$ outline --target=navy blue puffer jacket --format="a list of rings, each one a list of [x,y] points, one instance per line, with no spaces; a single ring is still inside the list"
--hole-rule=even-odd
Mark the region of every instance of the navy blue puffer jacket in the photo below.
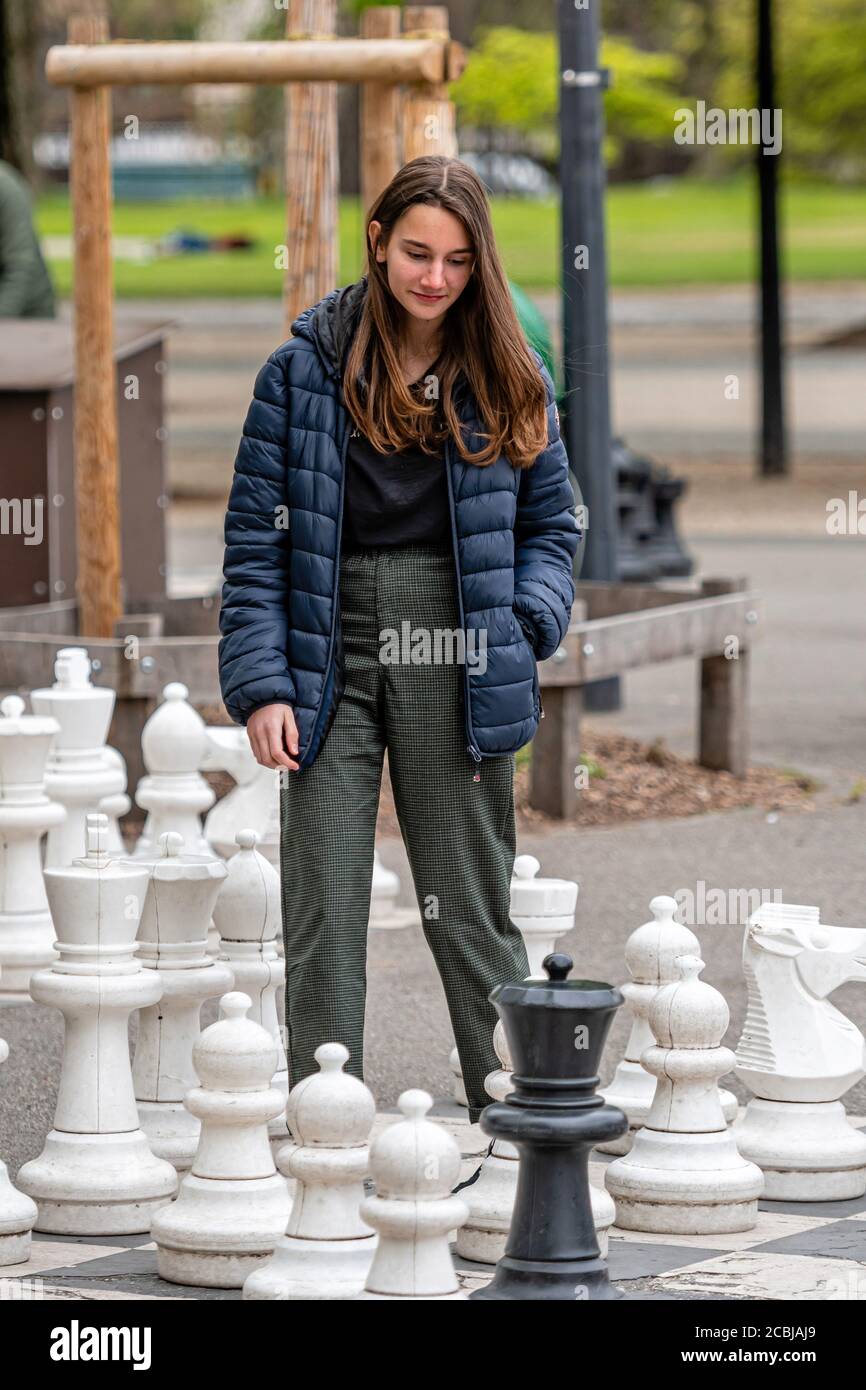
[[[260,369],[238,449],[225,523],[224,580],[220,615],[219,674],[223,701],[232,718],[243,725],[255,709],[278,701],[292,706],[299,734],[298,775],[313,762],[330,727],[344,687],[338,584],[346,451],[353,423],[341,399],[342,372],[368,284],[365,277],[305,310],[292,324],[293,337],[279,346]],[[567,630],[574,598],[573,563],[581,537],[550,375],[533,349],[547,391],[548,445],[529,469],[515,470],[504,455],[486,468],[465,463],[449,440],[445,454],[460,615],[468,653],[486,643],[486,669],[464,662],[464,710],[468,753],[475,759],[514,752],[534,737],[541,711],[537,663],[553,654]],[[481,426],[468,384],[461,376],[454,403],[470,450],[482,448]]]

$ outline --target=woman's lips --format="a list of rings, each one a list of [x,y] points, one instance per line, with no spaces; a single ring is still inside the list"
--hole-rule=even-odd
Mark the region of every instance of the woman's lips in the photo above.
[[[411,292],[417,297],[428,303],[439,302],[446,297],[443,295],[426,295],[420,292]]]

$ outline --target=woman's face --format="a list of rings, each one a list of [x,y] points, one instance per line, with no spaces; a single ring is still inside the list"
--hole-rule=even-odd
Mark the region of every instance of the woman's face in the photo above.
[[[414,203],[395,223],[387,248],[379,244],[381,224],[375,220],[370,223],[370,233],[378,263],[385,264],[389,287],[401,306],[414,317],[432,325],[441,320],[466,287],[474,264],[474,252],[469,234],[461,220],[442,208]]]

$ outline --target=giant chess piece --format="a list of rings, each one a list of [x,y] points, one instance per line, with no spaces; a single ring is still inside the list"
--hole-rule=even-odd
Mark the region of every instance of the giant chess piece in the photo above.
[[[226,880],[219,893],[213,912],[213,919],[220,936],[221,948],[220,959],[228,964],[234,973],[235,989],[249,995],[252,1001],[250,1018],[267,1030],[277,1050],[277,1063],[272,1085],[284,1093],[284,1107],[269,1123],[269,1134],[275,1156],[281,1146],[291,1140],[284,1111],[289,1092],[287,1060],[277,1013],[276,998],[285,988],[285,969],[276,949],[276,937],[281,925],[279,876],[271,864],[256,849],[258,837],[254,829],[244,829],[236,833],[234,847],[237,852],[228,860]]]
[[[556,941],[574,928],[579,885],[571,880],[538,876],[540,861],[532,855],[520,855],[515,858],[510,888],[509,917],[519,930],[525,944],[530,971],[529,978],[544,978],[542,963],[545,957],[556,950]],[[453,1098],[459,1105],[468,1105],[458,1051],[455,1046],[448,1057],[453,1077]]]
[[[108,765],[118,771],[122,777],[122,788],[100,799],[97,809],[105,813],[108,819],[108,852],[113,855],[122,856],[126,854],[126,850],[119,824],[120,819],[131,811],[132,802],[126,791],[127,785],[127,765],[121,753],[108,744],[102,750],[103,756]]]
[[[244,1300],[314,1300],[354,1298],[361,1290],[376,1244],[376,1235],[360,1216],[364,1179],[369,1171],[369,1136],[375,1116],[375,1100],[363,1082],[342,1071],[350,1052],[340,1043],[325,1043],[316,1048],[315,1057],[320,1070],[301,1080],[290,1093],[286,1116],[296,1143],[283,1146],[277,1161],[286,1178],[297,1180],[295,1197],[286,1232],[276,1246],[272,1259],[249,1276],[244,1285]]]
[[[54,718],[26,716],[24,700],[12,694],[0,702],[0,964],[3,976],[0,986],[0,1003],[30,1002],[29,985],[32,974],[56,961],[55,934],[42,876],[41,835],[62,822],[66,813],[60,804],[49,800],[44,789],[46,763],[51,743],[60,729]]]
[[[205,754],[198,771],[226,771],[237,784],[210,809],[204,823],[204,835],[214,851],[227,859],[236,853],[235,837],[238,826],[250,827],[261,840],[269,822],[277,773],[257,763],[253,754],[246,729],[238,726],[207,726],[207,741]]]
[[[632,932],[625,946],[625,959],[632,979],[620,987],[633,1018],[624,1058],[618,1065],[611,1083],[599,1091],[606,1102],[624,1111],[629,1121],[627,1134],[597,1146],[600,1151],[620,1155],[629,1152],[636,1131],[645,1123],[656,1088],[656,1078],[641,1065],[641,1055],[655,1042],[648,1021],[649,1010],[660,988],[681,978],[675,961],[679,955],[701,953],[698,939],[690,929],[674,920],[678,905],[675,898],[661,895],[652,899],[649,905],[653,918]],[[720,1097],[726,1121],[731,1122],[737,1115],[737,1099],[730,1091],[720,1090]]]
[[[128,1024],[130,1012],[157,1003],[164,985],[157,972],[144,969],[136,955],[136,933],[148,886],[149,869],[121,864],[106,853],[107,819],[103,813],[87,814],[87,855],[69,866],[45,870],[47,892],[58,935],[58,964],[33,976],[30,989],[34,1001],[58,1008],[65,1017],[65,1044],[54,1125],[39,1157],[24,1164],[18,1175],[18,1186],[36,1201],[39,1211],[36,1230],[77,1235],[133,1234],[149,1230],[152,1213],[174,1197],[178,1178],[172,1165],[153,1155],[138,1122],[128,1048]]]
[[[404,1092],[397,1101],[403,1118],[379,1132],[370,1148],[370,1167],[377,1193],[364,1199],[361,1206],[361,1217],[379,1232],[379,1241],[360,1299],[407,1299],[465,1301],[466,1295],[459,1287],[448,1243],[449,1233],[466,1221],[469,1209],[462,1198],[452,1192],[460,1173],[460,1151],[448,1130],[426,1118],[433,1102],[429,1093],[415,1089]]]
[[[694,1236],[750,1230],[757,1222],[757,1200],[763,1189],[761,1169],[741,1156],[722,1111],[716,1080],[733,1067],[732,1051],[720,1045],[729,1021],[729,1009],[721,993],[698,978],[705,964],[697,957],[685,954],[677,959],[682,979],[659,989],[648,1014],[655,1044],[643,1053],[642,1064],[658,1078],[655,1095],[644,1126],[636,1134],[630,1152],[609,1164],[604,1181],[616,1204],[616,1226],[623,1229]]]
[[[420,916],[417,906],[402,908],[397,905],[400,889],[400,881],[397,874],[382,864],[378,851],[374,850],[374,860],[371,887],[371,898],[369,927],[374,929],[397,930],[420,924]]]
[[[187,701],[189,690],[180,682],[171,682],[163,689],[163,700],[147,721],[142,732],[142,754],[147,773],[138,784],[135,796],[136,803],[149,813],[144,828],[133,852],[134,858],[146,858],[153,854],[162,834],[169,831],[181,833],[186,853],[216,858],[202,832],[201,813],[213,805],[216,795],[197,770],[208,752],[207,730],[203,720]]]
[[[162,987],[158,1002],[141,1010],[134,1057],[133,1076],[139,1121],[154,1154],[169,1161],[181,1173],[190,1168],[200,1136],[197,1115],[184,1104],[187,1092],[199,1082],[193,1064],[193,1048],[201,1032],[200,1012],[203,1002],[233,989],[234,975],[227,962],[215,962],[207,953],[208,932],[217,896],[228,875],[225,863],[212,857],[181,853],[184,844],[178,832],[165,832],[157,845],[157,857],[120,859],[116,862],[145,869],[149,877],[138,933],[138,954],[142,965],[158,974]]]
[[[283,776],[294,775],[283,769],[273,774],[269,803],[269,810],[264,831],[257,845],[257,850],[274,868],[279,877],[282,873],[281,856],[281,788]],[[285,988],[277,993],[277,1005],[278,1021],[284,1036],[286,1028],[285,1007]],[[278,955],[284,962],[284,938],[282,924],[276,938]]]
[[[85,818],[88,811],[97,811],[102,798],[124,791],[125,772],[105,756],[105,744],[115,704],[115,691],[109,688],[93,686],[90,680],[91,664],[85,647],[71,647],[58,650],[55,661],[55,682],[52,687],[33,690],[29,698],[35,714],[56,719],[60,727],[49,754],[45,777],[45,792],[66,808],[66,817],[49,828],[44,861],[45,867],[65,866],[86,853]]]
[[[555,952],[542,962],[547,978],[500,985],[490,995],[502,1018],[515,1066],[514,1088],[504,1102],[491,1104],[482,1113],[480,1122],[485,1134],[514,1143],[520,1152],[517,1195],[506,1250],[489,1285],[470,1294],[471,1299],[609,1300],[624,1296],[611,1285],[596,1235],[588,1180],[588,1154],[592,1145],[625,1131],[628,1122],[622,1112],[601,1103],[596,1093],[598,1062],[614,1012],[624,1000],[618,990],[603,982],[567,978],[572,967],[572,958]]]
[[[0,1268],[29,1261],[31,1249],[31,1231],[38,1215],[38,1209],[31,1198],[14,1187],[9,1177],[6,1165],[0,1158]],[[0,1037],[0,1066],[8,1058],[9,1052],[8,1044]]]
[[[866,1073],[866,1043],[860,1030],[827,997],[844,982],[866,980],[866,930],[820,924],[818,908],[764,902],[750,918],[744,936],[743,961],[748,997],[746,1018],[736,1052],[735,1075],[754,1093],[734,1131],[740,1152],[763,1168],[766,1198],[794,1201],[838,1200],[861,1197],[866,1191],[866,1137],[849,1123],[840,1097]]]
[[[463,1258],[486,1264],[496,1264],[504,1255],[513,1212],[517,1188],[519,1152],[514,1145],[502,1139],[496,1139],[484,1159],[477,1179],[464,1189],[464,1197],[469,1207],[469,1218],[457,1233],[456,1252]],[[513,1066],[501,1018],[496,1025],[493,1037],[494,1047],[502,1066],[485,1078],[485,1089],[494,1101],[504,1101],[513,1088]],[[602,1258],[608,1258],[608,1230],[615,1218],[615,1206],[607,1191],[589,1183],[593,1218]]]
[[[222,1018],[203,1031],[194,1048],[193,1061],[201,1083],[189,1091],[184,1103],[201,1124],[199,1145],[190,1172],[182,1178],[177,1201],[155,1214],[150,1231],[157,1246],[158,1275],[172,1283],[221,1288],[242,1288],[245,1279],[268,1260],[285,1229],[292,1203],[284,1180],[276,1171],[268,1140],[267,1123],[284,1107],[284,1095],[270,1084],[277,1061],[277,1050],[269,1033],[248,1017],[252,1000],[242,992],[230,992],[220,1000]]]

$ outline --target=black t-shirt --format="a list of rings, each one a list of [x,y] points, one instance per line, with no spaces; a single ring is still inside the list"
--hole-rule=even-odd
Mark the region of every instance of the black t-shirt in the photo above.
[[[347,451],[342,549],[349,550],[414,543],[451,543],[451,527],[444,450],[434,455],[426,454],[417,446],[399,452],[382,454],[376,451],[368,439],[353,427]]]

